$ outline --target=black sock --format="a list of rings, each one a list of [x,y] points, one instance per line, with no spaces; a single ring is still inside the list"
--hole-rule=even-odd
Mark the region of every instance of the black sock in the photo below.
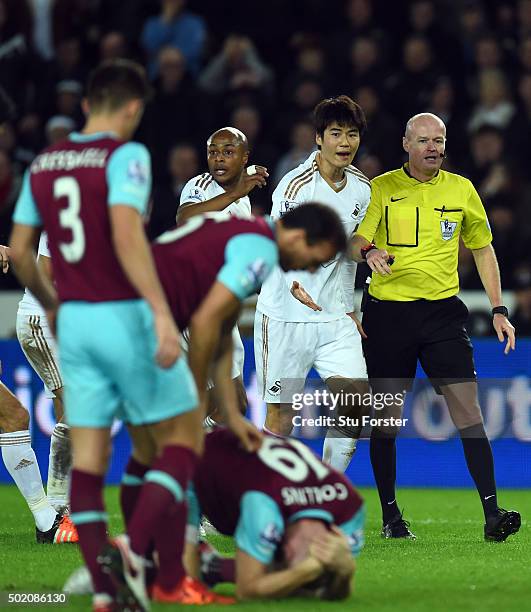
[[[382,508],[382,514],[384,525],[400,514],[396,500],[395,488],[396,474],[396,436],[390,437],[373,427],[370,442],[370,457],[374,475],[376,482]]]
[[[496,512],[497,508],[497,500],[493,457],[490,443],[486,435],[483,424],[482,423],[459,430],[468,469],[474,481],[480,497],[484,512],[486,518]]]

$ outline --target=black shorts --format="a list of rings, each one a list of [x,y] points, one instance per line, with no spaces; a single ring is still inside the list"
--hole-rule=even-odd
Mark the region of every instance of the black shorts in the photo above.
[[[373,390],[397,391],[410,388],[415,375],[418,360],[437,391],[441,385],[476,380],[472,346],[465,327],[468,311],[464,303],[456,296],[446,299],[433,301],[421,300],[405,302],[377,300],[368,294],[365,304],[362,323],[368,338],[362,341],[370,381]]]

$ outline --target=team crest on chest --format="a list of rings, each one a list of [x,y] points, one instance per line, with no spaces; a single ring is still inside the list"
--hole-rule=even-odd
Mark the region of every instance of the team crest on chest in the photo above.
[[[351,214],[352,218],[356,219],[360,212],[361,208],[359,202],[356,202],[355,207],[352,213]]]
[[[457,222],[454,222],[446,220],[441,220],[440,222],[441,228],[442,238],[446,241],[450,240],[453,236],[457,227]]]

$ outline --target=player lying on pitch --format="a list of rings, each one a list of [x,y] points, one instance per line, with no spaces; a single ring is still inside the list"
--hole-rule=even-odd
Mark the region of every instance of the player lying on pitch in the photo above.
[[[207,382],[212,364],[212,376],[226,412],[227,424],[239,437],[260,442],[259,434],[238,410],[238,398],[232,374],[232,331],[243,300],[257,291],[277,263],[285,270],[306,269],[313,271],[321,264],[332,259],[346,247],[346,238],[341,222],[333,210],[318,204],[305,204],[272,224],[262,219],[221,218],[207,214],[193,218],[181,227],[161,235],[151,249],[159,278],[175,321],[180,329],[189,328],[189,364],[197,385],[201,412],[204,417],[207,400]],[[130,431],[135,451],[126,469],[122,489],[122,507],[126,524],[133,514],[143,478],[155,458],[156,449],[149,434],[140,427]],[[171,574],[159,574],[151,595],[158,601],[177,601],[176,582]],[[127,576],[128,564],[115,563],[116,548],[102,556],[102,563],[113,571],[120,582],[134,582],[134,577]],[[216,595],[207,591],[201,592],[196,585],[191,590],[194,600],[201,594],[203,603],[216,602]],[[178,601],[184,604],[181,587]],[[160,566],[164,567],[164,559],[160,559]]]
[[[323,599],[342,599],[349,596],[355,569],[355,559],[363,545],[364,508],[362,499],[345,476],[323,462],[300,441],[265,436],[259,451],[251,456],[241,448],[233,433],[224,428],[218,428],[206,436],[205,449],[194,478],[194,490],[190,492],[185,564],[190,574],[199,574],[200,560],[203,578],[212,584],[223,581],[235,582],[238,599],[275,598],[293,595],[311,596]],[[199,512],[203,512],[220,533],[234,536],[237,549],[235,560],[221,559],[206,544],[196,545]],[[200,547],[204,553],[199,557]]]

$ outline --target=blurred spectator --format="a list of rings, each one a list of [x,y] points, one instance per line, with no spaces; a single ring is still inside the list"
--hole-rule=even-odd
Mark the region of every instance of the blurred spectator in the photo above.
[[[519,35],[521,39],[527,36],[531,35],[531,0],[519,0],[517,7],[518,12],[519,28]]]
[[[33,44],[35,49],[39,54],[43,60],[51,60],[54,56],[53,33],[53,10],[54,0],[29,0],[31,6],[33,18]]]
[[[339,22],[347,24],[342,30],[337,28],[330,40],[330,51],[334,64],[344,66],[348,60],[348,51],[351,47],[353,42],[360,36],[369,37],[375,35],[381,35],[376,25],[373,3],[371,0],[347,0],[345,8],[345,17]]]
[[[198,127],[199,111],[197,105],[198,95],[193,81],[187,72],[185,58],[179,49],[172,47],[166,47],[160,50],[158,59],[159,67],[159,75],[155,82],[155,95],[146,108],[144,120],[141,127],[142,138],[152,151],[153,170],[155,177],[160,177],[165,171],[169,150],[175,143],[195,137],[199,139],[202,135],[197,133]]]
[[[15,104],[16,113],[20,116],[27,110],[28,101],[34,95],[32,78],[35,76],[32,67],[36,58],[32,57],[30,40],[24,32],[24,24],[17,14],[17,7],[26,6],[25,0],[19,4],[10,3],[6,0],[0,0],[0,85]]]
[[[460,37],[461,42],[463,63],[469,66],[473,64],[475,47],[476,42],[481,36],[487,32],[487,22],[485,12],[482,3],[478,0],[469,0],[460,11],[459,15]]]
[[[354,160],[354,165],[371,180],[377,176],[384,173],[389,167],[383,165],[381,160],[376,155],[370,154],[357,155],[359,156]]]
[[[74,131],[76,126],[74,121],[69,116],[58,115],[49,119],[45,127],[46,136],[48,145],[52,145],[64,139],[73,131]]]
[[[531,262],[529,259],[521,264],[515,269],[513,277],[513,282],[515,290],[515,296],[516,308],[511,314],[511,322],[515,327],[519,337],[526,336],[531,336]]]
[[[273,190],[285,174],[305,161],[316,148],[315,137],[315,131],[312,123],[307,120],[300,120],[293,125],[291,132],[291,147],[288,152],[281,156],[275,168],[274,174],[272,177],[270,188]]]
[[[286,78],[283,87],[285,93],[285,97],[289,97],[290,93],[297,82],[306,77],[312,78],[319,81],[325,89],[328,89],[332,84],[324,50],[316,40],[312,38],[305,37],[303,40],[298,40],[292,45],[296,54],[296,66]]]
[[[361,140],[360,149],[360,155],[377,155],[381,164],[388,170],[401,164],[403,153],[400,136],[402,127],[382,108],[380,96],[373,87],[367,85],[356,89],[355,99],[362,108],[365,114],[367,122],[367,129]]]
[[[127,42],[124,34],[118,31],[110,31],[100,38],[99,49],[99,57],[100,61],[112,60],[114,59],[127,58],[129,54]]]
[[[311,119],[312,112],[315,106],[324,96],[323,87],[319,81],[308,77],[302,79],[294,85],[291,96],[277,112],[275,119],[275,123],[277,139],[277,143],[283,148],[289,147],[289,134],[294,123],[300,120],[307,120]]]
[[[251,199],[251,203],[253,214],[262,214],[270,211],[271,205],[270,195],[272,191],[274,165],[277,159],[278,155],[276,148],[270,143],[266,137],[263,129],[262,118],[257,108],[248,105],[236,108],[233,112],[230,119],[230,125],[240,130],[246,135],[249,145],[249,164],[258,164],[267,167],[271,178],[268,179],[267,187],[262,189],[254,190]]]
[[[101,35],[101,23],[99,9],[99,1],[89,0],[55,0],[53,11],[53,38],[56,46],[63,41],[70,38],[78,38],[81,44],[81,50],[84,60],[92,65],[96,62],[98,41]]]
[[[368,36],[360,36],[354,40],[351,46],[349,82],[345,83],[348,87],[365,85],[369,85],[381,92],[384,86],[388,71],[384,68],[382,54],[379,42],[376,38]]]
[[[246,37],[237,35],[231,35],[226,39],[222,50],[215,56],[211,60],[199,76],[198,85],[204,92],[221,97],[237,94],[242,91],[251,94],[255,102],[271,97],[273,88],[273,73],[261,60],[251,40]]]
[[[469,167],[466,173],[475,186],[488,210],[490,205],[505,205],[506,201],[512,202],[511,192],[512,184],[510,172],[506,163],[506,157],[504,153],[505,143],[503,133],[495,126],[484,125],[471,135],[471,158]]]
[[[167,168],[169,176],[168,180],[156,182],[153,197],[153,207],[151,213],[148,230],[149,234],[152,239],[174,226],[181,192],[188,180],[199,174],[200,170],[198,152],[192,144],[182,143],[171,148],[168,157]]]
[[[516,168],[522,178],[528,181],[529,173],[529,157],[528,152],[531,151],[531,72],[521,76],[518,85],[518,94],[519,100],[518,109],[512,119],[507,132],[507,143],[512,163]]]
[[[0,150],[0,213],[3,214],[12,209],[17,199],[21,184],[21,177],[15,173],[10,157],[5,151]]]
[[[81,100],[83,89],[81,83],[73,80],[65,80],[59,82],[56,87],[56,106],[55,106],[57,114],[71,117],[79,126],[82,123]]]
[[[521,72],[527,72],[531,73],[531,35],[530,35],[523,38],[518,48],[518,55],[520,66]]]
[[[460,72],[459,58],[457,46],[455,37],[449,32],[449,28],[446,27],[447,15],[441,13],[437,15],[437,9],[435,0],[413,0],[410,5],[409,12],[409,22],[410,30],[409,35],[415,35],[423,37],[430,41],[432,48],[438,51],[443,50],[441,59],[446,71],[454,74]]]
[[[262,117],[259,111],[256,107],[246,105],[235,108],[231,116],[230,125],[242,131],[246,136],[249,144],[250,154],[249,156],[250,164],[257,164],[265,166],[269,169],[271,175],[278,153],[276,149],[268,140],[263,129]]]
[[[145,24],[142,34],[142,44],[148,56],[148,71],[151,78],[155,78],[158,72],[157,59],[162,48],[170,46],[179,49],[184,56],[189,71],[196,76],[199,71],[207,32],[204,20],[195,14],[185,10],[186,0],[161,0],[161,11],[159,15],[148,19]]]
[[[449,144],[446,150],[447,154],[453,162],[462,162],[468,147],[468,135],[466,131],[466,119],[463,110],[463,104],[457,105],[454,85],[449,78],[443,76],[436,82],[425,110],[440,117],[446,125]],[[461,93],[460,97],[462,102],[465,96]]]
[[[11,218],[21,185],[21,177],[16,171],[7,152],[4,150],[0,149],[0,244],[6,244],[10,234],[12,223]]]
[[[473,131],[486,124],[502,129],[506,128],[510,122],[515,111],[515,107],[511,100],[506,79],[501,71],[497,70],[485,70],[480,73],[479,78],[479,98],[478,103],[472,113],[468,126],[469,130]]]
[[[436,66],[433,57],[433,50],[428,40],[418,35],[414,35],[406,39],[402,52],[403,63],[402,69],[389,79],[388,84],[393,101],[393,111],[395,108],[400,121],[405,121],[414,114],[423,111],[435,84],[440,74],[440,70]]]

